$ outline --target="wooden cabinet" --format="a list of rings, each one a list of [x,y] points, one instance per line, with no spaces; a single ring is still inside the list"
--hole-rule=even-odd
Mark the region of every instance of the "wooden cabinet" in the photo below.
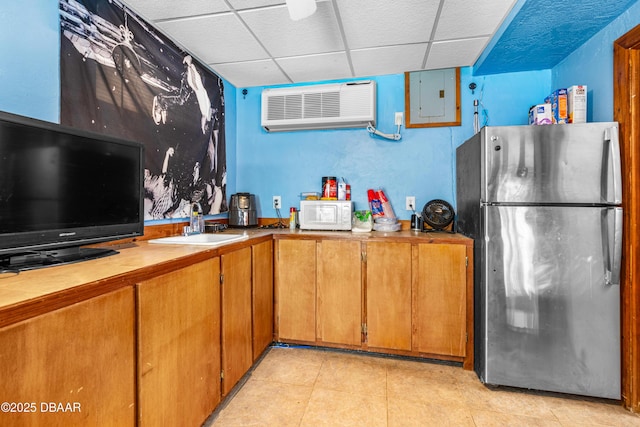
[[[263,235],[254,241],[213,251],[170,245],[137,245],[121,248],[119,255],[92,264],[61,266],[49,271],[33,271],[3,280],[0,337],[0,396],[7,402],[37,405],[33,413],[0,412],[0,425],[185,425],[200,425],[275,337],[281,341],[461,361],[466,369],[473,369],[473,241],[458,235],[417,235],[401,232],[393,236],[301,233],[275,235],[275,244]],[[45,289],[24,291],[26,285],[46,283]]]
[[[345,240],[296,240],[279,239],[278,244],[277,255],[277,287],[278,339],[298,341],[326,345],[360,346],[362,338],[362,283],[360,242]]]
[[[273,311],[273,244],[272,239],[264,242],[252,245],[252,298],[253,320],[253,360],[256,361],[264,351],[273,341],[274,324]]]
[[[321,344],[341,344],[349,346],[360,346],[362,342],[362,278],[361,245],[360,241],[344,240],[322,240],[317,243],[317,303],[316,339]]]
[[[443,242],[428,240],[392,239],[280,238],[276,240],[276,285],[277,337],[278,341],[367,350],[376,352],[435,358],[463,362],[466,369],[473,369],[472,332],[473,305],[472,294],[472,271],[467,257],[473,256],[469,239],[458,237],[440,238]]]
[[[245,248],[221,255],[222,271],[222,369],[223,374],[222,389],[222,394],[227,395],[238,381],[249,369],[253,362],[252,339],[252,285],[251,281],[252,263],[252,252],[250,246]]]
[[[367,345],[374,348],[411,351],[412,323],[412,243],[386,242],[366,242],[366,307]]]
[[[134,341],[135,319],[134,292],[131,286],[26,320],[0,329],[0,394],[2,402],[12,402],[8,409],[16,412],[0,412],[0,426],[25,425],[69,426],[108,425],[132,426],[135,422],[135,352]]]
[[[415,246],[417,256],[414,265],[415,278],[414,309],[415,316],[414,341],[414,350],[423,353],[465,357],[466,353],[467,333],[466,317],[467,303],[467,282],[466,247],[461,245],[443,244],[419,244]]]
[[[314,343],[316,336],[316,276],[317,272],[316,259],[316,240],[307,240],[281,239],[276,241],[276,322],[279,340],[287,341],[288,340]]]
[[[138,423],[144,426],[171,425],[200,426],[220,401],[220,260],[215,257],[139,283],[136,287],[138,303]],[[113,359],[101,366],[92,363],[93,369],[111,372]]]

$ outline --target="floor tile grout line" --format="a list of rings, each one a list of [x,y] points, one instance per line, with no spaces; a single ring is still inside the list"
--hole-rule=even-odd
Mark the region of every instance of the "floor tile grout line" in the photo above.
[[[306,414],[309,409],[310,402],[316,387],[318,379],[322,370],[322,368],[326,362],[327,358],[326,359],[326,354],[322,354],[322,362],[319,367],[317,372],[313,383],[311,387],[311,392],[305,406],[305,410],[304,410],[300,419],[298,423],[298,427],[301,427],[303,421]]]

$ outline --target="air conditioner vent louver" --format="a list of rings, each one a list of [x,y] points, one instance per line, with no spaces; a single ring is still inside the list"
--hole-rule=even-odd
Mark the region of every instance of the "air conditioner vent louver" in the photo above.
[[[370,123],[375,124],[376,87],[374,81],[321,85],[292,87],[275,89],[265,89],[262,93],[262,126],[268,131],[280,131],[312,129],[350,128],[365,127]]]

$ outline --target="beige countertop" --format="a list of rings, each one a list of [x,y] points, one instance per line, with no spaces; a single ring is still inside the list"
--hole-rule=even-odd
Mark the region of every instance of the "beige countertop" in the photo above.
[[[412,231],[359,233],[340,231],[306,231],[283,229],[254,228],[250,229],[229,229],[222,233],[246,233],[250,239],[214,247],[193,245],[152,244],[142,240],[114,245],[109,247],[118,250],[118,254],[93,260],[14,273],[0,273],[0,327],[127,286],[131,286],[140,281],[197,262],[256,243],[273,239],[291,238],[298,239],[352,239],[364,241],[409,241],[417,243],[451,243],[473,245],[473,241],[461,235],[443,232],[425,233]]]

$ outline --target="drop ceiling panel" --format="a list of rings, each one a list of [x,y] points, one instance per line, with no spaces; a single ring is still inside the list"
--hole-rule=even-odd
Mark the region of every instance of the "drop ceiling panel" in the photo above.
[[[477,2],[470,2],[467,0],[444,0],[444,4],[439,19],[434,40],[442,40],[475,37],[476,36],[490,36],[495,32],[505,16],[505,11],[509,11],[516,2],[513,0],[494,0],[490,2],[481,1]]]
[[[286,6],[278,6],[265,9],[256,9],[239,12],[240,16],[248,26],[250,30],[263,44],[269,53],[274,57],[283,57],[332,52],[344,49],[334,11],[330,2],[318,2],[316,13],[308,18],[298,21],[291,21]]]
[[[236,10],[239,10],[256,8],[275,5],[280,5],[285,3],[285,0],[228,0],[229,4]]]
[[[336,0],[341,18],[343,23],[348,47],[354,49],[378,46],[384,46],[411,43],[425,42],[429,40],[440,1],[410,0],[393,1],[383,0]]]
[[[201,60],[208,63],[220,63],[263,59],[267,59],[269,56],[251,34],[246,29],[235,15],[231,13],[226,13],[204,17],[184,19],[159,23],[158,26],[181,45],[194,54]]]
[[[351,54],[356,77],[402,73],[422,69],[422,64],[426,49],[428,45],[424,42],[423,44],[406,45],[354,50]]]
[[[600,0],[583,0],[576,6],[561,8],[555,0],[317,0],[317,13],[300,21],[291,21],[284,0],[123,0],[136,12],[175,41],[178,45],[208,65],[230,82],[243,86],[276,84],[312,80],[327,80],[341,77],[347,67],[354,77],[370,76],[414,70],[474,65],[474,74],[498,73],[551,68],[639,0],[604,1]],[[425,44],[431,47],[425,63]],[[234,76],[232,70],[237,70],[238,76]]]
[[[259,61],[252,61],[235,63],[221,64],[213,66],[217,73],[236,87],[247,87],[267,85],[272,85],[287,84],[291,82],[282,72],[272,60],[263,60]]]
[[[448,68],[462,66],[469,66],[473,64],[480,54],[482,50],[488,42],[488,36],[475,39],[468,39],[457,41],[435,42],[432,45],[427,60],[425,69],[433,69]]]
[[[349,78],[353,77],[346,54],[342,52],[333,53],[307,56],[302,56],[277,59],[278,63],[289,77],[296,82],[305,82]]]
[[[207,14],[228,11],[229,9],[223,0],[192,0],[181,2],[178,8],[175,0],[135,0],[125,2],[132,6],[136,12],[150,20],[160,20],[168,18],[182,17]]]

